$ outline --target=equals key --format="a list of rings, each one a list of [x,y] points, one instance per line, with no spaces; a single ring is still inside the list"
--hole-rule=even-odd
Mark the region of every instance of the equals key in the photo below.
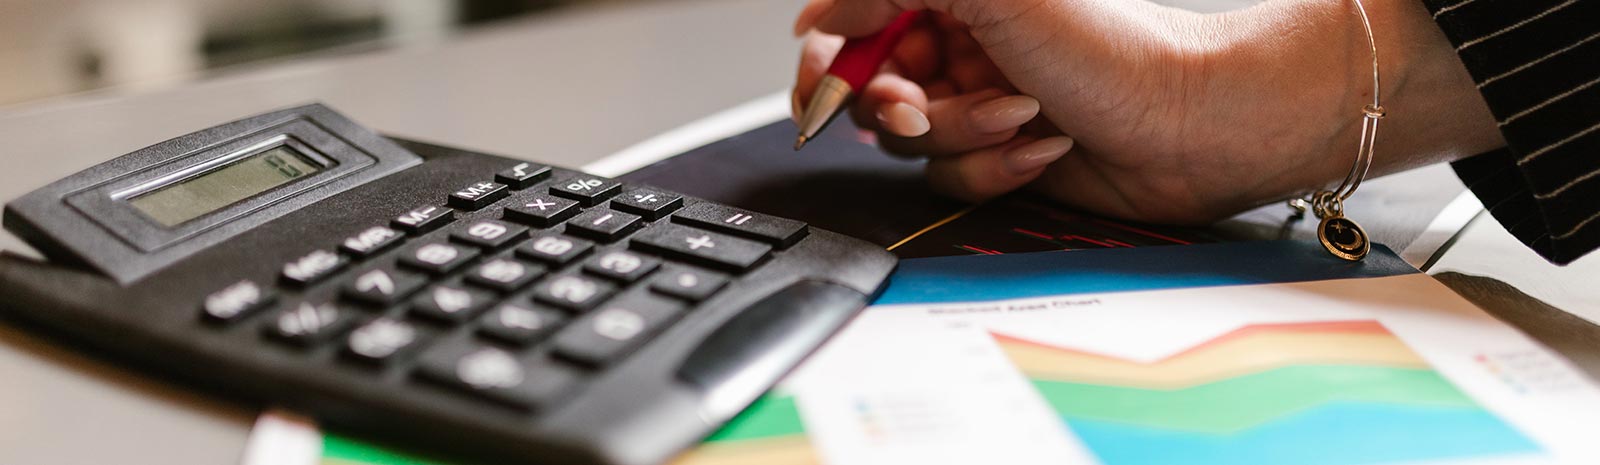
[[[776,247],[783,248],[793,245],[807,234],[807,227],[805,223],[710,203],[698,203],[686,207],[673,215],[675,222],[766,242]]]

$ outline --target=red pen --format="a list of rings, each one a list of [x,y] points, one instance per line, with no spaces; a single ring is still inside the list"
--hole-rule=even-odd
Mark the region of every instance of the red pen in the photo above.
[[[884,29],[872,35],[846,41],[824,76],[818,83],[808,104],[798,117],[799,134],[794,149],[799,150],[828,124],[856,93],[860,91],[877,72],[899,42],[911,28],[920,15],[921,11],[907,11],[898,16]]]

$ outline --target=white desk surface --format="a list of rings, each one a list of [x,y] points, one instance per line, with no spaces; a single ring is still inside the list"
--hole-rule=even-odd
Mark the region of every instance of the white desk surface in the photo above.
[[[114,89],[0,109],[0,140],[6,141],[0,178],[0,199],[9,199],[120,154],[223,121],[315,100],[325,102],[357,121],[391,134],[569,166],[580,166],[673,127],[786,87],[792,78],[798,43],[786,33],[800,2],[790,0],[681,0],[584,8],[492,26],[436,45],[354,54],[336,54],[235,70],[157,90],[126,94]],[[76,353],[2,324],[0,327],[0,464],[225,464],[237,461],[256,411],[204,397]],[[1507,237],[1497,224],[1479,217],[1437,267],[1497,277],[1561,307],[1591,309],[1586,317],[1600,321],[1600,292],[1578,283],[1600,274],[1600,258],[1592,257],[1564,270],[1545,264]],[[0,249],[16,249],[21,243],[0,233]]]

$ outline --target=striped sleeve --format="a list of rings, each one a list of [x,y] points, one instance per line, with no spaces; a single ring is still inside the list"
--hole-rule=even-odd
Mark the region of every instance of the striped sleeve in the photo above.
[[[1496,119],[1508,147],[1455,162],[1454,169],[1500,223],[1531,248],[1552,262],[1566,264],[1600,246],[1600,0],[1423,0],[1458,53]]]

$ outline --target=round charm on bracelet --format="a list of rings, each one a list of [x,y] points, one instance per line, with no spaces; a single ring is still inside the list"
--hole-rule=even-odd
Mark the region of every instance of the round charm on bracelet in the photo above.
[[[1328,216],[1321,221],[1318,227],[1318,237],[1320,241],[1330,253],[1340,258],[1351,261],[1358,261],[1364,258],[1370,250],[1370,243],[1363,229],[1353,221],[1341,216]]]

